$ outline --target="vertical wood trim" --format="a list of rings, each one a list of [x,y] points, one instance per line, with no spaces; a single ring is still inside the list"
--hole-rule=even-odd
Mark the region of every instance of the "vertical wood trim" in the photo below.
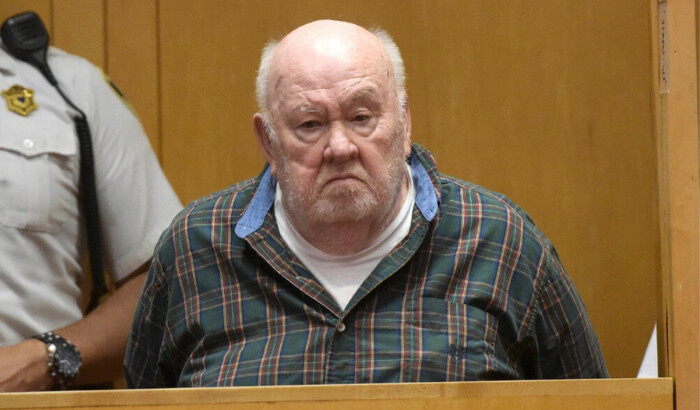
[[[658,368],[659,376],[664,377],[669,375],[667,330],[670,299],[670,251],[669,218],[668,157],[667,135],[664,130],[663,124],[667,107],[666,94],[663,90],[660,70],[662,47],[668,44],[662,44],[662,31],[667,30],[667,27],[661,28],[664,17],[660,15],[659,10],[668,6],[666,0],[650,0],[650,35],[652,83],[650,90],[652,94],[652,116],[654,123],[654,133],[657,144],[657,196],[658,200],[660,269],[657,278],[657,295],[656,299],[657,313],[657,344]]]
[[[665,301],[664,305],[668,310],[668,371],[675,380],[675,398],[676,408],[685,410],[700,409],[699,377],[700,359],[698,354],[700,322],[700,212],[700,165],[698,137],[698,93],[696,0],[669,0],[667,4],[668,18],[668,59],[669,93],[660,97],[662,117],[661,134],[665,151],[660,153],[660,173],[665,181],[660,182],[662,207],[667,207],[668,214],[663,237],[668,243],[668,259],[663,273],[668,275],[663,282],[669,286],[664,292]]]
[[[126,0],[109,0],[106,5],[106,71],[135,109],[158,157],[162,158],[160,135],[160,111],[158,62],[157,9],[155,0],[141,0],[137,2]]]

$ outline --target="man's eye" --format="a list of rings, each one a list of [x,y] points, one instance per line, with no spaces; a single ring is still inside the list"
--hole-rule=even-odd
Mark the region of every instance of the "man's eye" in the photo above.
[[[357,116],[353,117],[353,122],[365,122],[369,120],[370,118],[370,116],[369,115],[361,114],[359,115],[355,115]]]
[[[301,124],[301,128],[308,129],[312,129],[317,127],[320,126],[320,122],[316,121],[307,121]]]

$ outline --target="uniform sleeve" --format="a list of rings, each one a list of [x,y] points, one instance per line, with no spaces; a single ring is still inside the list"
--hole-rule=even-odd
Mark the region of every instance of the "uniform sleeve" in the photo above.
[[[72,99],[87,116],[92,136],[97,190],[105,255],[105,264],[115,280],[122,279],[151,258],[154,247],[160,235],[182,206],[165,176],[136,115],[131,111],[99,70],[84,60],[80,60],[83,64],[73,77],[73,83],[66,84]]]
[[[537,367],[539,378],[548,379],[577,378],[604,378],[609,376],[599,343],[588,317],[585,307],[570,278],[564,271],[554,250],[550,247],[548,255],[548,266],[536,290],[538,316],[535,322],[535,328],[538,351]]]

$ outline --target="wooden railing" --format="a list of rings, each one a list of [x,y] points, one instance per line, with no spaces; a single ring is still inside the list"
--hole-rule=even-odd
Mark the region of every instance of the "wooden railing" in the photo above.
[[[378,409],[401,410],[424,409],[506,409],[569,410],[598,409],[673,410],[673,380],[669,378],[653,379],[630,379],[478,382],[296,386],[172,389],[83,391],[0,394],[0,409],[49,409],[86,409],[90,408],[109,409],[216,409],[233,408],[237,409],[312,410]]]

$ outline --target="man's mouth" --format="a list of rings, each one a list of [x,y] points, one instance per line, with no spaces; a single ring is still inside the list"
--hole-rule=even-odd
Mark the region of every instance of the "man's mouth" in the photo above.
[[[323,185],[327,187],[339,185],[351,184],[355,183],[359,183],[363,182],[363,179],[354,174],[350,173],[341,173],[343,174],[338,174],[331,177],[327,179]]]

